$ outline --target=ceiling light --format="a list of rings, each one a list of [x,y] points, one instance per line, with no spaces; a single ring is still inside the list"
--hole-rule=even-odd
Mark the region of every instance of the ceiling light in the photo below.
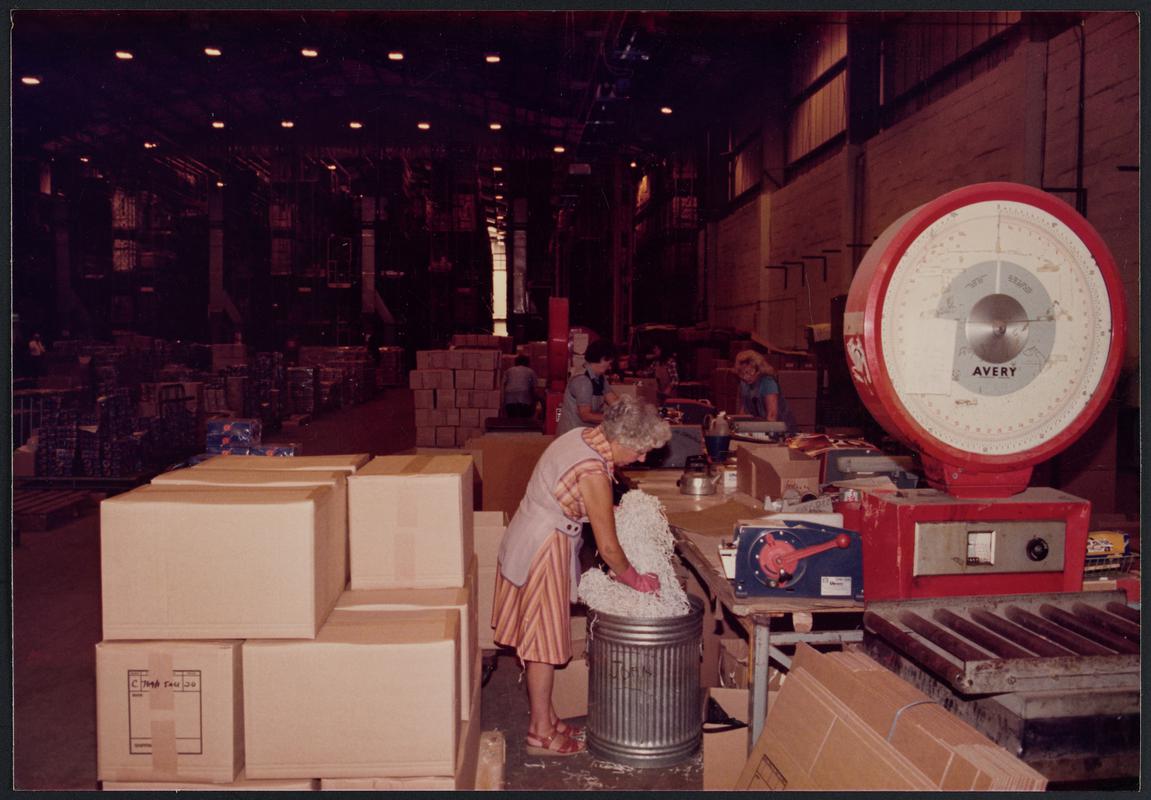
[[[502,57],[497,53],[489,53],[484,56],[485,62],[491,64],[500,63]]]
[[[149,141],[144,141],[143,145],[145,149],[154,149],[158,147],[157,143]]]
[[[498,194],[494,195],[494,200],[502,200],[504,199],[504,195],[502,194]]]
[[[119,50],[115,52],[115,58],[122,60],[130,60],[134,58],[133,54],[128,51]]]
[[[310,58],[318,57],[318,51],[313,48],[304,48],[300,51],[302,56]]]
[[[338,167],[334,164],[327,164],[325,165],[328,170],[335,171]]]
[[[286,129],[294,127],[295,123],[289,119],[285,119],[280,122],[281,127]]]
[[[364,125],[358,121],[349,121],[349,128],[356,129],[361,129]]]
[[[388,59],[392,61],[402,61],[404,58],[404,53],[400,51],[390,51],[387,55]]]
[[[88,156],[79,156],[79,161],[83,163],[89,163],[90,160]]]
[[[665,115],[669,115],[673,113],[673,109],[669,106],[662,106],[659,112]]]
[[[502,129],[502,124],[498,122],[490,122],[489,125],[489,129],[493,131],[498,131]]]
[[[503,167],[499,165],[495,165],[492,167],[492,171],[497,173],[503,171]]]
[[[225,127],[224,121],[220,120],[213,120],[211,123],[212,127],[216,129],[221,129]]]
[[[637,162],[633,160],[633,161],[630,162],[629,166],[633,169],[637,167]]]
[[[417,123],[417,127],[421,130],[429,130],[431,126],[429,122],[423,121]]]
[[[566,152],[566,148],[562,145],[557,145],[553,147],[553,152],[560,154]]]
[[[21,78],[21,82],[26,85],[33,86],[41,84],[41,79],[36,76],[24,76]]]
[[[222,51],[218,48],[214,47],[204,47],[204,53],[209,56],[217,57],[222,55]]]
[[[217,186],[215,187],[221,188],[225,187],[225,183],[221,180],[217,180],[215,185]]]

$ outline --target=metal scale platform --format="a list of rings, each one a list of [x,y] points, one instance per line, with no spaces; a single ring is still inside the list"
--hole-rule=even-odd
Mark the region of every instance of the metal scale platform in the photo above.
[[[859,510],[867,648],[874,656],[1055,781],[1138,775],[1138,614],[1127,608],[1125,594],[1082,593],[1091,502],[1030,483],[1033,466],[1052,458],[1085,433],[1109,401],[1118,377],[1126,338],[1126,308],[1121,280],[1106,245],[1089,223],[1066,203],[1030,186],[997,182],[959,188],[907,213],[880,235],[861,261],[848,294],[843,333],[851,375],[864,405],[886,430],[920,455],[929,488],[863,492]]]

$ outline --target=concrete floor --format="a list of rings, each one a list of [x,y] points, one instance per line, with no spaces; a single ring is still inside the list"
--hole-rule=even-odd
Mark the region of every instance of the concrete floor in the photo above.
[[[24,533],[12,556],[13,726],[14,787],[18,790],[94,791],[96,787],[94,647],[101,637],[98,512],[93,511],[51,531]],[[522,745],[527,728],[527,699],[515,657],[507,653],[493,657],[496,667],[482,693],[483,729],[503,731],[507,745],[504,787],[510,790],[699,789],[703,777],[700,755],[673,769],[642,770],[600,761],[587,754],[566,758],[527,758]],[[369,403],[319,417],[301,432],[265,437],[273,441],[300,440],[307,455],[365,452],[380,455],[408,449],[414,444],[410,391],[393,389]]]

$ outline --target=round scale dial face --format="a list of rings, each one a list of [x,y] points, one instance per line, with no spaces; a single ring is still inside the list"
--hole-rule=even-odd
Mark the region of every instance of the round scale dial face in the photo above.
[[[934,439],[957,450],[977,455],[1007,456],[1040,447],[1076,421],[1098,389],[1107,365],[1112,328],[1111,308],[1105,281],[1087,245],[1061,221],[1037,206],[1009,200],[992,200],[968,204],[937,218],[910,243],[893,269],[881,312],[880,347],[892,387],[908,415]]]

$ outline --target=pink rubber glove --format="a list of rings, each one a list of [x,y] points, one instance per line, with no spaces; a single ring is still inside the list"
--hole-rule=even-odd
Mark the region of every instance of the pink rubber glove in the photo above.
[[[636,570],[633,565],[629,565],[628,569],[622,573],[617,575],[616,579],[620,582],[640,592],[647,593],[659,592],[660,587],[659,577],[651,573],[639,574]]]

